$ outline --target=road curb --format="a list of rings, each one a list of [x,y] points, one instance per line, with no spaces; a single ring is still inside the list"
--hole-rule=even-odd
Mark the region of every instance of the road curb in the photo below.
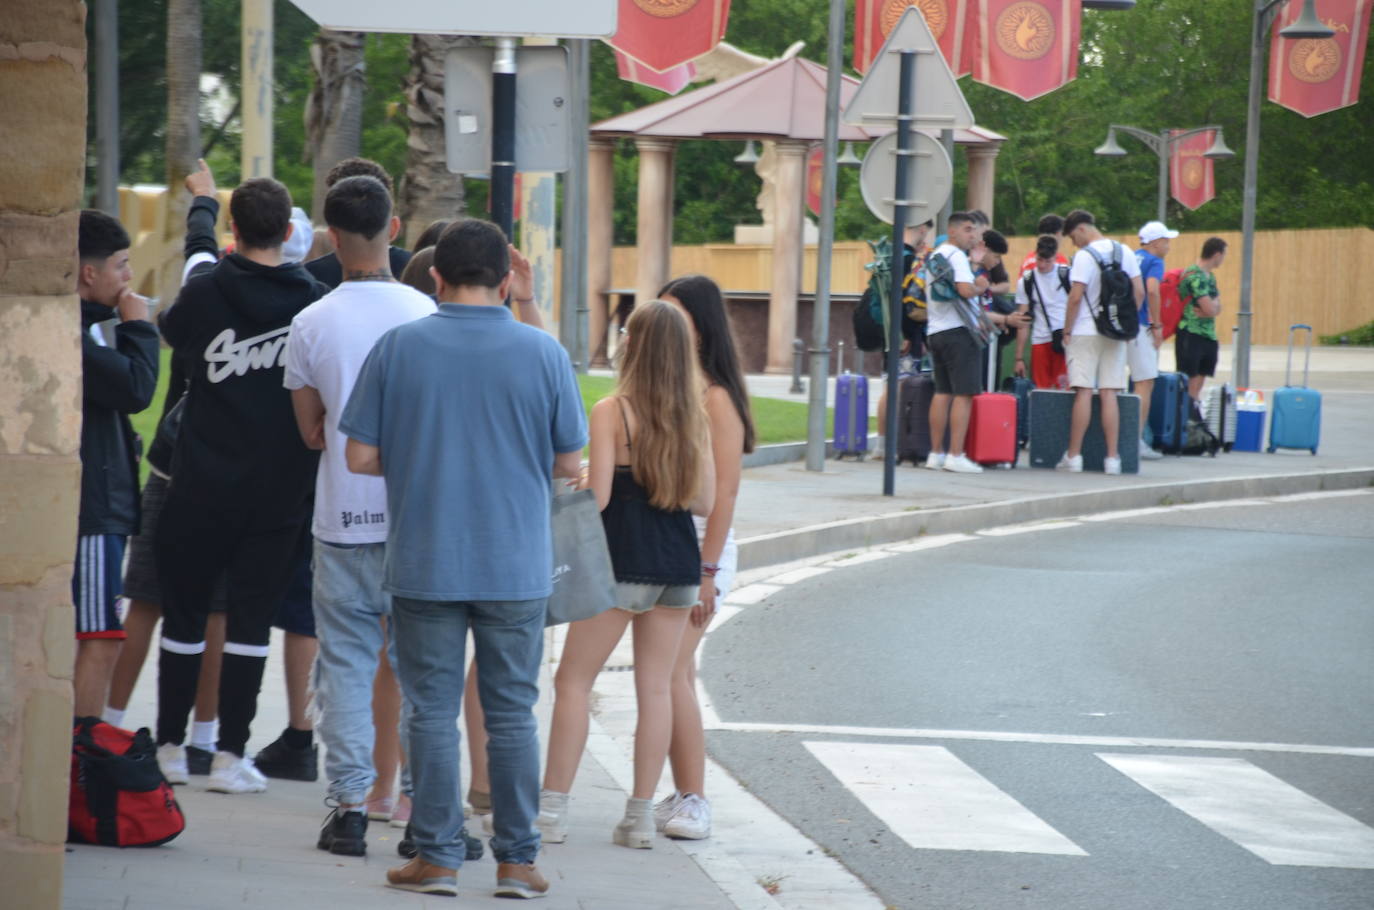
[[[1283,495],[1374,486],[1374,467],[1135,485],[1075,493],[1014,499],[973,505],[922,509],[837,521],[739,540],[739,567],[740,571],[782,564],[839,551],[858,549],[912,539],[927,534],[966,533],[1003,525],[1167,504]]]

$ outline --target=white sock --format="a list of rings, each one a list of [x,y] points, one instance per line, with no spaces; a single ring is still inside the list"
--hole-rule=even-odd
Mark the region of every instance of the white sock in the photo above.
[[[101,718],[105,723],[115,727],[122,727],[123,721],[126,711],[121,709],[117,709],[107,705],[102,713]]]
[[[193,721],[192,726],[192,733],[190,745],[206,751],[215,751],[217,738],[218,723],[217,719],[207,722]]]

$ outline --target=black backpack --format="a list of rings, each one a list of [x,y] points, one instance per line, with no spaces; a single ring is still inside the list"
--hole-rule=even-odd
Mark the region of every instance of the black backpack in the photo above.
[[[1118,340],[1132,340],[1137,336],[1139,329],[1139,306],[1135,299],[1133,281],[1122,267],[1122,245],[1112,240],[1112,258],[1108,261],[1090,246],[1085,247],[1096,263],[1101,273],[1101,289],[1097,308],[1093,309],[1090,301],[1089,305],[1098,333],[1107,338]]]
[[[853,329],[856,345],[862,352],[882,351],[886,345],[886,341],[883,324],[881,320],[881,309],[880,295],[876,294],[871,285],[863,293],[853,312]]]

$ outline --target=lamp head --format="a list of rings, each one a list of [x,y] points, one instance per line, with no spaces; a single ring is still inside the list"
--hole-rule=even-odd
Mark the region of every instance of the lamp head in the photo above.
[[[1115,130],[1109,130],[1107,138],[1105,142],[1094,150],[1094,154],[1098,156],[1109,157],[1122,157],[1127,155],[1126,150],[1120,146],[1116,139]]]
[[[737,164],[751,166],[755,164],[759,161],[759,157],[756,151],[753,139],[747,141],[745,150],[732,160]]]
[[[1321,21],[1316,15],[1315,0],[1304,0],[1302,12],[1295,22],[1280,30],[1280,35],[1285,38],[1292,39],[1324,39],[1332,37],[1334,30]]]
[[[1225,143],[1221,129],[1216,129],[1214,140],[1210,147],[1204,152],[1203,157],[1212,160],[1223,160],[1235,157],[1235,153]]]
[[[837,164],[845,166],[860,166],[862,162],[855,153],[852,142],[846,142],[843,150],[837,159]]]

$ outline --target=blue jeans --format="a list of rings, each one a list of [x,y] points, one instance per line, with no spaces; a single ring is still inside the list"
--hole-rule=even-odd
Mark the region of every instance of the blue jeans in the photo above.
[[[315,696],[322,712],[317,728],[326,750],[327,795],[346,805],[362,804],[376,777],[373,759],[375,736],[372,708],[373,683],[384,638],[382,620],[391,616],[391,595],[382,590],[385,543],[333,544],[316,539],[314,543],[313,604],[320,650],[315,670]],[[395,664],[394,635],[387,652]]]
[[[540,750],[533,708],[538,698],[538,675],[542,658],[546,600],[490,602],[440,602],[394,597],[393,620],[397,656],[396,671],[409,706],[409,760],[414,789],[411,829],[419,855],[432,864],[457,869],[464,860],[465,848],[460,835],[464,819],[460,793],[459,734],[457,724],[464,686],[466,636],[471,627],[479,673],[478,692],[486,717],[494,835],[490,843],[496,861],[504,863],[533,863],[541,842],[532,824],[538,811],[540,784]]]

